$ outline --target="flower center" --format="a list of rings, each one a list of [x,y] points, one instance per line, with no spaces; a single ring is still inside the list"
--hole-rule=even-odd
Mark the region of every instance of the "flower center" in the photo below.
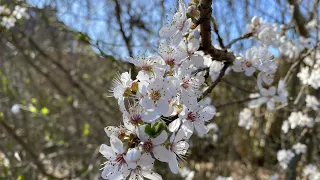
[[[131,116],[130,121],[131,123],[135,125],[139,124],[142,120],[141,115],[138,114],[136,115]]]
[[[193,122],[193,120],[194,122],[196,118],[196,114],[192,112],[189,112],[187,116],[187,119]]]
[[[159,100],[161,96],[161,95],[159,91],[152,91],[151,95],[150,93],[150,98],[155,101]]]
[[[175,144],[171,143],[169,148],[172,153],[174,150],[174,145]]]
[[[245,64],[246,67],[250,68],[252,65],[253,64],[249,61],[246,61]]]
[[[151,141],[146,141],[148,142],[144,142],[143,147],[144,151],[149,152],[151,152],[153,149],[153,145]]]
[[[186,89],[189,88],[189,81],[187,80],[183,80],[183,82],[181,86]]]
[[[181,24],[179,26],[179,31],[181,31],[182,32],[184,28],[185,24],[185,21],[181,22]]]
[[[122,129],[120,129],[119,132],[118,138],[120,138],[120,139],[125,137],[125,135],[126,135],[124,130]]]
[[[124,154],[118,154],[115,160],[117,163],[121,164],[125,163],[125,161],[123,155]]]
[[[149,65],[143,65],[142,64],[141,69],[147,71],[151,71],[152,69],[153,68]]]
[[[166,64],[171,65],[169,66],[174,65],[174,63],[175,59],[171,58],[169,58],[166,60]]]

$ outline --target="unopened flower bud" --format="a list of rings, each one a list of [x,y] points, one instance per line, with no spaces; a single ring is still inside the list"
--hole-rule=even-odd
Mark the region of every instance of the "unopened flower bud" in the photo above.
[[[261,19],[259,17],[255,16],[254,16],[251,21],[251,23],[255,26],[256,26],[260,25],[261,21]]]
[[[139,160],[141,156],[141,152],[137,149],[136,148],[132,148],[131,150],[130,148],[125,156],[126,163],[127,162],[135,162]]]

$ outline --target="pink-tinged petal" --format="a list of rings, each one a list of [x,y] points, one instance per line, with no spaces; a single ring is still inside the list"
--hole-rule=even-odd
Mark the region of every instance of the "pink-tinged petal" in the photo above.
[[[154,107],[155,106],[153,101],[147,97],[144,97],[140,99],[140,104],[143,108],[148,109],[153,109]]]
[[[181,129],[184,133],[186,138],[189,139],[193,133],[194,129],[194,126],[192,122],[188,120],[186,120],[181,127]]]
[[[105,131],[109,138],[112,134],[117,134],[119,132],[119,128],[114,126],[108,126],[104,128]]]
[[[124,150],[122,141],[117,137],[113,135],[111,135],[110,138],[110,143],[113,150],[115,152],[118,154],[120,154],[124,153]]]
[[[153,158],[152,157],[150,153],[145,153],[143,154],[142,154],[138,162],[136,163],[143,169],[147,169],[145,170],[151,169],[153,168],[155,159]]]
[[[261,95],[264,96],[269,96],[270,93],[269,93],[268,89],[262,88],[260,90]]]
[[[169,166],[170,169],[172,173],[177,174],[179,171],[179,166],[175,153],[171,152],[169,152],[170,156],[169,159],[170,157],[170,161],[168,162]]]
[[[169,60],[167,59],[172,58],[173,53],[174,55],[174,51],[173,47],[169,46],[171,45],[164,44],[160,44],[158,50],[159,55],[165,60],[163,61]]]
[[[188,46],[188,51],[191,53],[193,53],[199,49],[200,45],[200,41],[198,39],[194,38],[190,40],[189,39]]]
[[[204,123],[205,122],[196,122],[195,121],[194,126],[196,130],[199,135],[204,135],[208,133],[208,130]]]
[[[139,173],[136,173],[139,171],[132,171],[130,175],[129,180],[144,180],[143,176]]]
[[[189,149],[189,145],[188,142],[184,141],[180,141],[176,143],[175,146],[176,149],[180,149],[181,150],[180,153],[184,155],[186,154],[188,149]]]
[[[168,100],[164,98],[165,99],[161,99],[157,101],[157,104],[155,110],[161,114],[164,115],[169,111],[169,105]]]
[[[190,56],[190,60],[191,60],[193,66],[198,67],[204,67],[204,60],[203,56],[202,56],[198,54],[194,54]]]
[[[114,166],[113,166],[109,164],[107,164],[104,168],[102,172],[101,173],[101,177],[104,179],[110,179],[110,175],[111,177],[114,172]]]
[[[267,103],[267,107],[269,110],[273,110],[275,107],[275,103],[271,100],[270,99]]]
[[[285,103],[286,101],[287,103],[287,97],[285,96],[274,96],[273,99],[279,102]]]
[[[147,81],[140,81],[138,84],[138,89],[140,93],[144,95],[148,93],[147,88],[149,86],[149,82]]]
[[[99,151],[105,158],[110,159],[116,156],[112,148],[111,147],[104,144],[103,143],[100,147]]]
[[[172,45],[176,46],[177,45],[182,41],[183,37],[183,36],[182,32],[178,31],[177,33],[172,36],[169,40],[170,41]]]
[[[268,99],[267,97],[261,97],[257,99],[255,99],[249,102],[249,106],[250,108],[254,108],[260,106],[260,105],[265,103],[269,100]]]
[[[177,119],[171,122],[168,127],[169,131],[173,132],[177,131],[181,124],[181,121],[178,117]]]
[[[152,109],[148,109],[150,110],[145,110],[145,112],[143,112],[142,117],[142,119],[144,122],[151,123],[153,122],[161,116],[160,113],[159,113]]]
[[[182,110],[179,114],[179,118],[182,119],[186,119],[188,114],[188,108],[184,105],[183,104]]]
[[[235,60],[232,67],[233,71],[238,72],[243,72],[244,70],[242,64],[242,63],[244,60],[244,58],[240,58],[239,60]]]
[[[187,31],[188,33],[188,31],[190,28],[190,26],[192,22],[191,18],[190,18],[186,20],[184,24],[184,27],[182,31],[182,34],[185,34]]]
[[[185,17],[186,11],[186,6],[183,0],[179,0],[179,5],[178,12],[184,15]]]
[[[150,170],[142,170],[141,173],[141,175],[148,179],[153,180],[162,180],[161,174],[160,176],[159,174],[154,172]]]
[[[272,87],[270,87],[268,91],[269,91],[269,95],[272,96],[274,96],[276,93],[276,89],[273,85]]]
[[[115,174],[110,177],[110,179],[115,180],[123,180],[125,178],[123,174],[121,173],[123,172],[116,172]]]
[[[145,129],[146,125],[142,125],[138,127],[138,134],[137,134],[139,138],[142,142],[145,142],[149,140],[149,135],[145,133]]]
[[[124,99],[125,98],[120,98],[122,99],[118,99],[118,104],[120,109],[123,113],[127,111],[125,106]]]
[[[148,85],[148,82],[147,82],[150,78],[150,74],[146,71],[143,70],[139,71],[139,72],[136,78],[141,82],[142,81],[146,81],[142,83],[142,86],[146,86]],[[142,88],[144,87],[140,87]]]
[[[254,67],[250,67],[251,68],[247,68],[245,71],[245,75],[248,76],[252,76],[253,74],[256,70]]]
[[[183,129],[179,129],[179,130],[176,134],[174,138],[175,139],[171,141],[170,139],[170,142],[174,142],[175,143],[184,139],[187,139],[186,134]]]
[[[133,169],[135,169],[137,167],[137,163],[135,162],[127,162],[128,168]]]
[[[216,108],[213,106],[206,106],[205,108],[200,111],[202,111],[201,115],[203,120],[206,121],[211,120],[216,113]]]
[[[167,132],[164,130],[163,130],[160,135],[153,139],[152,140],[152,141],[154,145],[158,145],[162,144],[167,140],[168,136]]]
[[[155,158],[162,162],[168,162],[169,160],[169,152],[165,147],[160,145],[161,146],[157,146],[153,148],[153,154]]]
[[[169,24],[165,26],[160,29],[159,34],[160,37],[166,37],[164,38],[171,37],[177,30],[177,29],[174,25],[170,24]]]

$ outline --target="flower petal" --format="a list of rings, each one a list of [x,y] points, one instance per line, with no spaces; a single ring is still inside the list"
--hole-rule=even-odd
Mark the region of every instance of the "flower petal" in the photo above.
[[[152,142],[154,145],[158,145],[162,144],[167,140],[168,136],[167,132],[164,130],[163,130],[160,135],[153,139],[152,138]]]
[[[153,158],[152,157],[150,153],[145,153],[143,154],[142,154],[138,162],[136,163],[143,169],[148,170],[153,168],[155,159]]]
[[[195,122],[194,125],[195,128],[198,134],[198,135],[202,135],[207,134],[208,130],[204,123],[205,122]]]
[[[111,147],[104,144],[103,143],[100,147],[99,151],[102,155],[108,159],[112,159],[110,158],[115,157],[115,154],[112,148]]]
[[[113,135],[111,135],[110,138],[110,143],[113,150],[115,152],[118,154],[120,154],[124,153],[124,150],[122,141],[117,137]]]
[[[143,176],[148,179],[153,180],[162,180],[161,174],[160,176],[159,174],[154,172],[150,170],[142,170],[141,172],[142,176]]]
[[[171,122],[168,127],[169,131],[173,132],[177,131],[181,124],[181,121],[178,117],[177,119]]]
[[[169,164],[169,167],[172,173],[177,174],[179,171],[179,167],[177,159],[175,153],[171,152],[170,153],[170,160],[168,164]]]
[[[154,157],[160,161],[164,162],[168,162],[169,160],[169,151],[163,146],[160,145],[153,148],[153,153]]]

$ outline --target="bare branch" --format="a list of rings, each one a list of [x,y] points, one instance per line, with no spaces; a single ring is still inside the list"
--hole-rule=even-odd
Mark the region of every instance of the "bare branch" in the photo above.
[[[202,100],[202,99],[210,93],[211,93],[211,92],[217,84],[221,81],[223,76],[224,76],[226,71],[229,66],[229,63],[225,63],[218,76],[216,80],[217,81],[215,81],[202,93],[198,99],[198,101]]]

